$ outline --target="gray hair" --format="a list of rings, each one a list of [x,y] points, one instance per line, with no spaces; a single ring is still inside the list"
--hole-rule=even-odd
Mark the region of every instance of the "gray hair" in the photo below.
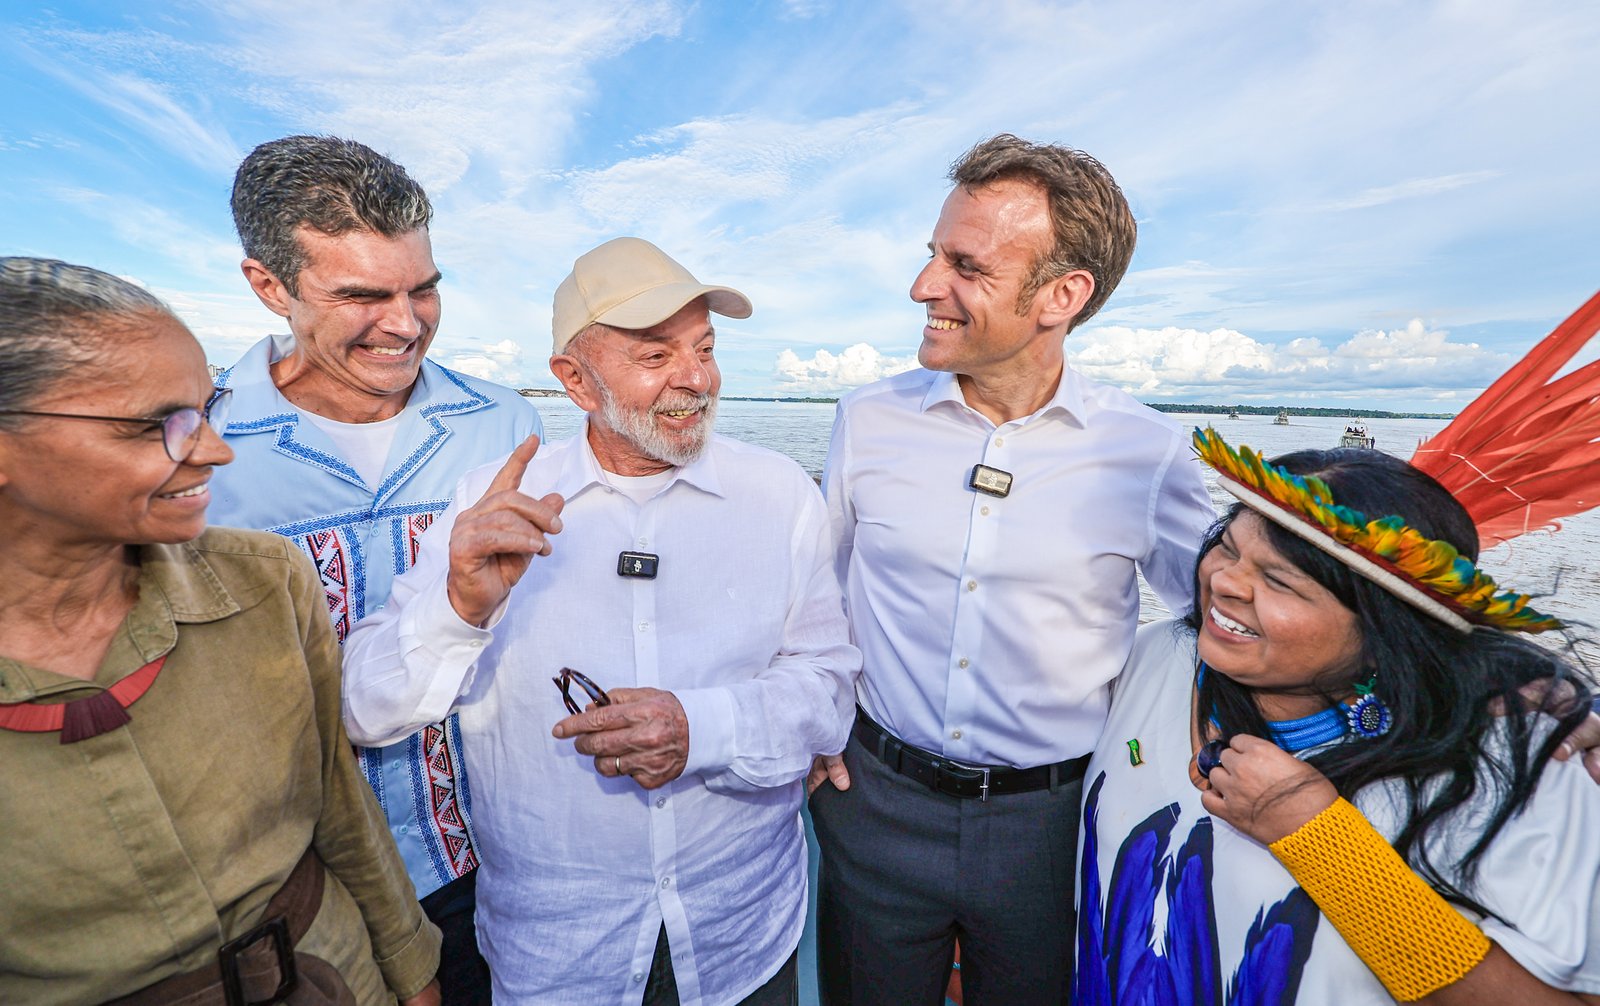
[[[328,136],[297,135],[263,143],[246,156],[236,172],[231,198],[232,215],[246,256],[258,260],[283,283],[291,295],[299,297],[297,276],[308,260],[295,232],[303,224],[331,237],[361,229],[394,238],[428,226],[433,210],[424,190],[398,164],[359,142]]]
[[[102,347],[100,336],[105,329],[136,316],[157,313],[172,316],[170,308],[146,289],[99,270],[51,259],[0,256],[0,359],[5,360],[5,379],[0,382],[0,411],[24,408],[69,375],[95,360]],[[12,428],[18,419],[0,415],[0,428]]]

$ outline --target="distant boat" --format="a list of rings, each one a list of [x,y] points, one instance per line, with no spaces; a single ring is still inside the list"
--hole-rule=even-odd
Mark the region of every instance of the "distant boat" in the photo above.
[[[1274,419],[1274,425],[1290,425],[1289,415],[1286,409],[1280,409]]]
[[[1372,449],[1375,445],[1375,438],[1371,436],[1363,425],[1357,424],[1348,424],[1341,436],[1339,446],[1343,448],[1357,448]]]
[[[1227,415],[1227,418],[1236,420],[1240,418],[1237,408],[1230,408]]]

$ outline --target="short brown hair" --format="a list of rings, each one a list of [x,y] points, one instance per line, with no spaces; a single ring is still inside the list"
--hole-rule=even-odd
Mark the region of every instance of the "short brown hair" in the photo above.
[[[1020,180],[1039,185],[1046,197],[1055,239],[1053,247],[1039,257],[1019,297],[1018,310],[1023,311],[1040,288],[1049,281],[1079,268],[1090,273],[1095,285],[1091,296],[1069,326],[1069,330],[1096,314],[1120,282],[1131,259],[1136,239],[1136,224],[1125,197],[1109,171],[1095,158],[1071,147],[1032,143],[1011,134],[1000,134],[977,143],[950,166],[949,179],[970,191],[1005,181]]]

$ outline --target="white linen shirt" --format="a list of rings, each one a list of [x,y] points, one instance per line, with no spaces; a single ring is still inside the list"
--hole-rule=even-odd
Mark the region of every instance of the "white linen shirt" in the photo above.
[[[1215,515],[1200,469],[1177,425],[1118,390],[1090,382],[1065,366],[1056,394],[1037,413],[997,426],[965,402],[955,375],[918,369],[861,388],[840,400],[823,482],[852,634],[864,657],[858,698],[869,715],[900,739],[960,762],[1027,768],[1062,761],[1092,752],[1106,719],[1109,682],[1119,673],[1131,648],[1140,610],[1136,568],[1174,612],[1190,605],[1198,544]],[[1014,482],[1004,499],[975,491],[967,483],[978,462],[1013,474]]]
[[[483,858],[478,890],[478,937],[492,972],[496,1002],[638,1003],[660,927],[666,925],[681,1000],[687,1004],[735,1003],[771,978],[798,944],[806,908],[806,858],[800,814],[803,778],[815,754],[840,752],[847,739],[860,654],[849,644],[821,496],[795,463],[771,451],[720,437],[641,506],[608,484],[587,442],[586,429],[567,441],[540,447],[520,487],[535,498],[555,490],[567,500],[550,557],[536,558],[487,631],[462,623],[445,595],[449,536],[458,511],[480,499],[501,464],[487,464],[464,477],[452,506],[425,536],[414,568],[396,580],[390,604],[355,629],[345,649],[345,720],[356,741],[382,744],[457,709],[474,786],[473,816]],[[607,778],[550,729],[567,714],[550,679],[565,665],[584,672],[603,688],[654,687],[673,691],[690,723],[688,763],[680,779],[649,792],[630,778]],[[661,563],[655,580],[618,576],[622,550],[657,553]]]

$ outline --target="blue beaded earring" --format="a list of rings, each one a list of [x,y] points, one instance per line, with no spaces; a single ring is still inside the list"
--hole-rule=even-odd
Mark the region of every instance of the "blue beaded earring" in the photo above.
[[[1354,685],[1358,698],[1347,710],[1347,721],[1352,732],[1361,737],[1370,739],[1382,736],[1390,730],[1393,719],[1391,709],[1374,693],[1376,678],[1376,672],[1364,682]]]

